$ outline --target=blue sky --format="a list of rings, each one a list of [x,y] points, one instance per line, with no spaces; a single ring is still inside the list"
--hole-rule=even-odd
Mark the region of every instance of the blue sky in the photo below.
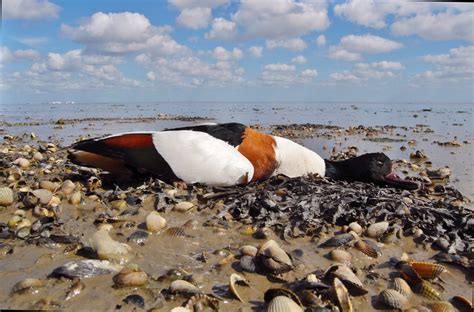
[[[97,102],[178,101],[289,101],[474,102],[474,4],[355,0],[348,1],[274,0],[233,1],[227,0],[97,1],[4,0],[2,10],[1,89],[1,104],[59,101]]]

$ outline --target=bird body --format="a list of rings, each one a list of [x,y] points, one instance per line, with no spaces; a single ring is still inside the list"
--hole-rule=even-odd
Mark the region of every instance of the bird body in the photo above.
[[[75,143],[71,147],[69,157],[72,162],[84,166],[100,168],[118,176],[127,177],[135,173],[153,175],[167,182],[182,181],[189,183],[201,183],[218,186],[229,186],[264,180],[273,175],[281,174],[291,177],[296,177],[311,173],[335,179],[385,181],[385,176],[399,178],[391,172],[392,162],[383,153],[366,154],[351,160],[349,164],[325,160],[316,153],[303,146],[285,138],[262,133],[238,123],[227,123],[225,124],[207,124],[149,132],[132,132],[85,140]]]

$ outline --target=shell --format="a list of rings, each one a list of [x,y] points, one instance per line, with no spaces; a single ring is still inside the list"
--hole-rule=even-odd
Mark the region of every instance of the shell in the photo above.
[[[39,182],[39,188],[41,189],[45,189],[50,191],[51,192],[55,192],[60,186],[60,184],[56,182],[52,182],[47,180],[43,180]]]
[[[97,254],[100,259],[105,260],[109,260],[121,262],[126,262],[128,259],[128,254],[131,249],[128,245],[121,243],[117,241],[113,240],[109,234],[107,227],[103,227],[93,234],[89,241],[91,247]]]
[[[449,301],[461,312],[471,312],[472,310],[472,302],[468,299],[462,296],[455,296]]]
[[[432,279],[437,277],[443,273],[447,271],[446,267],[442,265],[433,263],[425,262],[410,261],[409,263],[410,265],[420,276],[421,277],[425,279]]]
[[[424,281],[411,288],[415,291],[414,292],[426,298],[433,300],[438,301],[442,300],[441,295],[438,291],[431,286],[428,282]]]
[[[251,256],[242,256],[240,259],[240,265],[243,271],[249,272],[251,273],[255,273],[257,269],[256,267],[255,258]]]
[[[0,206],[7,206],[12,204],[14,200],[14,196],[13,191],[11,188],[7,187],[1,187],[0,190]]]
[[[356,238],[358,238],[358,235],[354,232],[350,232],[345,234],[337,235],[333,237],[332,237],[321,244],[320,247],[338,247],[346,245],[351,242]]]
[[[129,266],[122,269],[118,274],[113,277],[114,282],[116,287],[139,286],[141,286],[147,283],[148,277],[147,273],[143,271],[137,267],[131,267]]]
[[[333,281],[331,290],[337,302],[337,304],[342,312],[352,312],[353,310],[351,301],[349,295],[348,291],[342,282],[336,277]]]
[[[348,225],[349,231],[352,231],[356,233],[357,234],[361,234],[363,231],[363,229],[361,225],[360,225],[356,222],[352,222]]]
[[[176,280],[171,283],[169,287],[169,291],[173,294],[181,293],[188,294],[194,294],[201,293],[201,292],[198,287],[186,281],[182,280]]]
[[[454,312],[456,311],[452,305],[449,302],[445,301],[440,301],[438,302],[434,302],[430,303],[427,305],[431,310],[433,312]]]
[[[69,199],[69,203],[73,205],[78,205],[80,204],[82,199],[82,195],[80,191],[79,191],[72,193]]]
[[[188,211],[195,206],[193,203],[185,201],[177,203],[174,207],[173,210],[180,212],[186,212]]]
[[[358,250],[362,252],[368,256],[373,258],[377,258],[382,254],[380,248],[373,242],[369,240],[358,240],[354,245]]]
[[[12,291],[13,293],[22,291],[35,287],[42,287],[46,286],[47,282],[44,280],[33,278],[27,278],[18,282],[13,286]]]
[[[284,272],[288,271],[292,269],[292,262],[290,258],[286,252],[282,249],[280,247],[274,240],[269,240],[262,245],[258,252],[259,257],[260,256],[262,263],[267,270],[278,273]]]
[[[70,180],[66,180],[62,183],[61,187],[61,191],[64,195],[68,195],[72,194],[75,189],[76,185]]]
[[[371,238],[377,238],[386,232],[389,226],[389,223],[385,221],[381,221],[383,222],[378,222],[373,224],[368,227],[366,231],[366,235]]]
[[[338,262],[348,266],[350,266],[352,261],[352,255],[348,252],[344,250],[339,249],[335,249],[328,253],[328,257],[330,260]]]
[[[31,193],[36,197],[37,197],[40,204],[47,205],[51,200],[53,196],[52,192],[48,190],[44,189],[37,189],[39,190],[35,190]]]
[[[147,240],[149,235],[148,232],[139,230],[134,232],[127,238],[127,241],[131,241],[141,246],[143,246],[146,241]]]
[[[53,270],[52,275],[57,276],[63,276],[69,278],[85,278],[108,274],[115,273],[121,270],[123,266],[104,260],[87,259],[85,260],[71,261]]]
[[[171,228],[167,228],[163,233],[166,235],[174,237],[186,237],[187,235],[184,228],[180,227],[169,227]]]
[[[244,302],[238,293],[237,290],[236,286],[239,284],[240,285],[250,286],[249,282],[246,279],[239,275],[235,273],[232,273],[229,279],[229,289],[230,291],[239,301]]]
[[[35,152],[33,155],[33,159],[35,159],[37,161],[41,161],[45,158],[44,157],[40,152]]]
[[[19,158],[14,161],[14,164],[18,165],[20,168],[24,169],[28,168],[31,164],[29,160],[24,158]]]
[[[66,294],[65,299],[66,301],[71,299],[76,296],[80,294],[85,287],[84,283],[82,283],[80,279],[77,279],[71,286],[71,287],[67,293]]]
[[[239,251],[242,256],[249,256],[253,257],[256,256],[257,252],[258,252],[258,248],[254,247],[256,246],[249,245],[245,245],[241,247]]]
[[[162,217],[158,212],[154,211],[152,211],[146,218],[146,226],[148,231],[155,232],[159,231],[164,228],[165,228],[167,223],[165,218]]]
[[[120,211],[126,208],[127,207],[127,203],[126,200],[122,199],[118,199],[118,200],[111,201],[110,204],[111,209],[115,210],[119,210]]]
[[[213,311],[219,311],[219,300],[209,295],[203,294],[197,294],[193,296],[187,301],[187,302],[184,308],[188,311],[207,311],[209,310],[205,308],[208,308]]]
[[[340,279],[344,284],[352,296],[358,296],[367,294],[368,292],[364,287],[360,280],[353,272],[350,268],[346,266],[341,264],[342,265],[333,265],[326,271],[325,276],[330,278],[334,278],[336,277]]]
[[[410,266],[408,262],[404,261],[399,261],[395,266],[400,272],[403,278],[412,286],[420,284],[422,281],[422,279],[416,271]]]
[[[138,307],[142,309],[146,308],[145,307],[145,299],[141,296],[137,294],[133,294],[129,295],[122,300],[125,304],[130,304]],[[132,309],[135,310],[136,310],[136,308]]]
[[[381,292],[378,297],[379,302],[385,306],[389,307],[393,309],[398,309],[403,310],[407,308],[408,308],[409,304],[408,299],[400,293],[395,290],[391,289],[386,289]]]
[[[393,282],[393,289],[397,291],[403,295],[407,298],[409,298],[411,297],[413,293],[410,287],[407,282],[403,279],[398,277],[396,277]]]
[[[267,304],[274,298],[278,296],[284,296],[289,298],[293,300],[297,305],[302,306],[302,304],[299,298],[295,293],[288,289],[284,288],[270,288],[265,292],[264,296],[264,300]]]
[[[267,312],[303,312],[303,309],[294,301],[292,299],[285,296],[275,296],[269,303],[267,307]]]

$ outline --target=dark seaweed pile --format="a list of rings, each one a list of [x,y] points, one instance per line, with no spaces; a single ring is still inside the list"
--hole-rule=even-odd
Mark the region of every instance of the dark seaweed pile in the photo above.
[[[355,221],[364,226],[381,221],[388,221],[392,225],[398,225],[407,233],[419,227],[424,233],[417,239],[421,243],[430,243],[443,236],[450,242],[449,253],[464,252],[473,248],[474,219],[472,211],[457,207],[453,202],[463,200],[462,194],[452,187],[445,187],[442,199],[431,199],[427,190],[421,190],[415,193],[391,188],[380,187],[370,183],[333,181],[310,176],[293,178],[275,177],[262,184],[236,188],[235,193],[224,199],[226,206],[223,212],[217,214],[216,218],[221,218],[228,212],[236,220],[254,224],[259,227],[270,227],[283,237],[316,236],[332,225],[343,226]]]

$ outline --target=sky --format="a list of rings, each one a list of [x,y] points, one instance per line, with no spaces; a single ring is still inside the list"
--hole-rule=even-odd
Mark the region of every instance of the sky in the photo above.
[[[292,0],[168,0],[156,1],[132,0],[60,1],[38,0],[2,0],[2,8],[0,104],[60,101],[92,102],[206,101],[342,101],[369,102],[474,102],[474,3],[415,2],[362,0],[336,1]]]

